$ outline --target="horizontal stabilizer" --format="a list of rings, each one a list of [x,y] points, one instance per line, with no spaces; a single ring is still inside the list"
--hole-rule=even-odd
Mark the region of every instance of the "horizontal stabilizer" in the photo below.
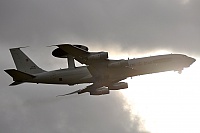
[[[10,75],[13,79],[15,81],[22,81],[36,77],[34,76],[23,72],[13,69],[6,69],[8,70],[3,70]],[[12,83],[15,84],[17,83]]]
[[[23,83],[24,82],[20,82],[16,81],[12,83],[8,86],[13,86],[18,85]]]

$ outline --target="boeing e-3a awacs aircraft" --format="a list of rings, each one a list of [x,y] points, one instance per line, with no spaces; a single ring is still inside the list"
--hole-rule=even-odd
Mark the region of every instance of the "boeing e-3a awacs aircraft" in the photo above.
[[[129,88],[127,82],[119,82],[129,77],[160,72],[169,71],[177,71],[180,73],[184,68],[188,67],[195,62],[195,59],[182,54],[171,54],[154,56],[141,58],[137,58],[125,60],[124,59],[118,60],[114,60],[108,59],[108,52],[88,52],[88,47],[81,45],[62,44],[58,45],[54,45],[59,47],[52,52],[53,56],[61,58],[68,58],[68,68],[51,71],[45,71],[39,67],[18,48],[14,48],[10,49],[11,53],[17,69],[9,69],[5,70],[13,79],[14,82],[9,86],[17,85],[25,82],[32,83],[57,84],[65,84],[72,85],[86,83],[92,83],[92,84],[83,89],[78,90],[71,93],[65,94],[60,96],[68,95],[76,93],[80,94],[88,92],[92,95],[98,95],[109,94],[110,90],[116,90]],[[74,59],[81,63],[87,65],[85,66],[75,67]]]

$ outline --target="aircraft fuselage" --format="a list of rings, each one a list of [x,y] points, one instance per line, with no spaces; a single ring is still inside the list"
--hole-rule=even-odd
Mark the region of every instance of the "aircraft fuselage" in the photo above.
[[[128,83],[120,81],[130,77],[147,74],[163,72],[168,71],[177,71],[180,73],[184,68],[188,67],[195,62],[195,59],[182,54],[171,54],[154,56],[124,60],[125,59],[118,60],[114,60],[108,59],[108,52],[88,52],[88,48],[82,45],[60,44],[55,46],[59,47],[53,51],[52,55],[59,58],[68,58],[68,68],[51,71],[46,71],[41,68],[34,63],[27,55],[18,48],[14,48],[10,49],[11,53],[17,69],[9,69],[3,70],[12,77],[14,82],[9,85],[13,86],[21,84],[25,82],[32,83],[55,84],[65,84],[72,85],[86,83],[93,83],[83,88],[85,89],[80,89],[73,92],[62,95],[61,96],[69,95],[77,93],[80,94],[88,92],[92,95],[100,95],[109,94],[111,90],[117,90],[124,89],[128,88]],[[87,65],[78,67],[75,66],[74,60],[75,60],[82,64]]]
[[[169,54],[167,55],[163,55],[140,58],[139,58],[127,60],[123,60],[128,65],[125,67],[119,65],[118,67],[108,67],[109,64],[121,61],[121,60],[109,60],[105,61],[108,62],[100,68],[98,69],[101,69],[101,76],[103,76],[105,81],[110,82],[116,82],[127,78],[128,77],[161,72],[168,71],[180,71],[184,68],[188,67],[196,60],[192,58],[185,55],[179,54]],[[85,83],[90,83],[94,82],[96,77],[93,77],[88,69],[88,66],[81,66],[83,67],[79,67],[72,69],[62,69],[46,72],[41,73],[35,75],[36,77],[30,80],[25,81],[27,82],[37,83],[54,84],[66,84],[71,85]]]

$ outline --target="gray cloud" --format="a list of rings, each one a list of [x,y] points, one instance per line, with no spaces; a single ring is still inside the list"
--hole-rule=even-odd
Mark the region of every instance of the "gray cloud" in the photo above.
[[[53,89],[52,85],[47,88],[47,86],[43,85],[38,86],[28,85],[21,85],[20,87],[10,88],[1,88],[0,101],[1,99],[0,110],[0,131],[6,133],[22,133],[31,132],[29,133],[40,132],[46,133],[53,132],[57,132],[61,133],[68,132],[72,133],[79,132],[95,132],[99,133],[104,132],[127,132],[140,133],[140,127],[141,123],[140,122],[139,117],[135,116],[135,121],[131,120],[129,111],[124,109],[124,102],[122,97],[117,93],[112,93],[111,95],[96,97],[86,95],[63,97],[58,98],[54,96],[59,93],[65,93],[56,86],[53,86],[59,89],[57,91]]]
[[[141,1],[137,0],[133,1],[90,1],[92,0],[74,1],[69,0],[67,1],[26,1],[20,0],[15,2],[11,1],[2,2],[1,7],[1,18],[3,18],[1,22],[1,33],[0,33],[2,42],[7,42],[26,45],[27,43],[31,45],[46,45],[63,42],[74,42],[92,45],[96,43],[103,45],[114,44],[120,44],[125,49],[129,46],[140,49],[155,49],[159,47],[165,49],[170,48],[178,51],[187,50],[191,51],[197,49],[199,45],[198,45],[200,36],[199,32],[200,28],[199,24],[200,20],[198,16],[199,8],[199,1],[192,0],[184,5],[182,0],[156,1],[158,0],[146,1]]]

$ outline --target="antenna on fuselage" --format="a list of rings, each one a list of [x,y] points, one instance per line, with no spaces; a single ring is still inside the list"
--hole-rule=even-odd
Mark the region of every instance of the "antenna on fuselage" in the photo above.
[[[75,68],[75,64],[74,57],[71,55],[62,50],[63,49],[58,48],[56,49],[52,52],[52,54],[53,56],[59,58],[63,58],[64,59],[65,58],[68,64],[68,68],[70,69],[74,69]]]

